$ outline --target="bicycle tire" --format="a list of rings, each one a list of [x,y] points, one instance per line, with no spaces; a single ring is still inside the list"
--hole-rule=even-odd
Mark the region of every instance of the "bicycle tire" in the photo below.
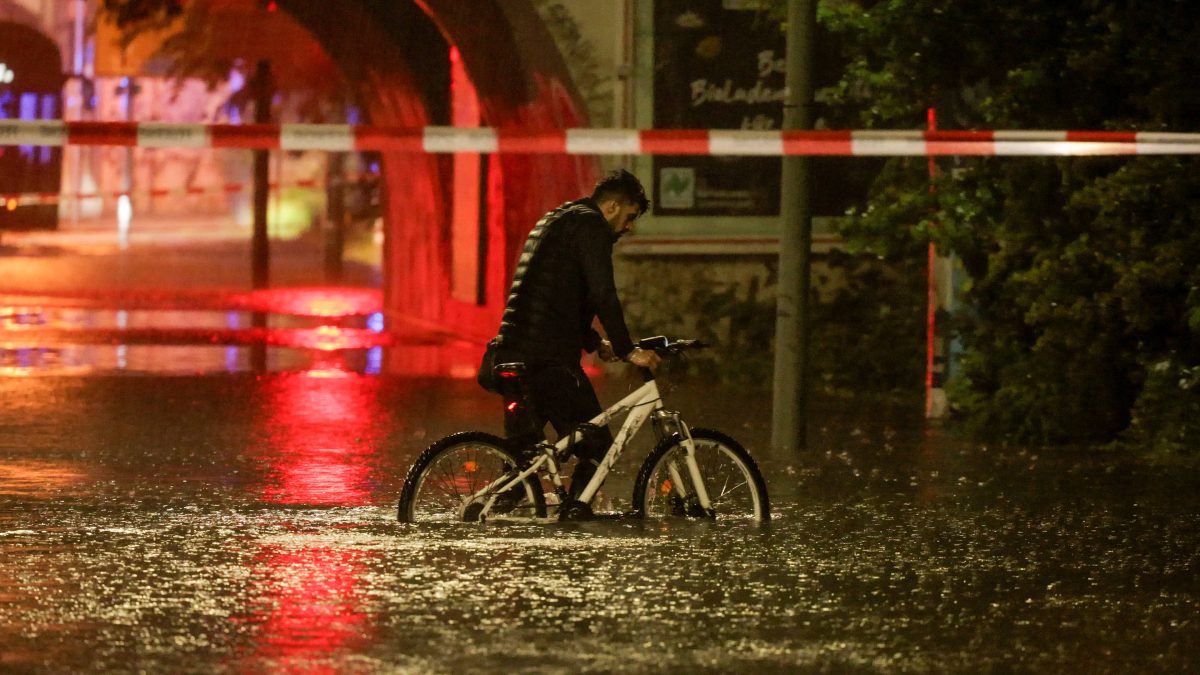
[[[397,507],[397,517],[400,522],[475,521],[482,519],[470,515],[468,496],[478,492],[520,463],[517,457],[506,448],[503,439],[489,433],[473,431],[455,433],[437,440],[422,452],[407,473]],[[525,497],[499,517],[508,520],[546,518],[545,498],[539,478],[535,475],[524,479]]]
[[[704,482],[712,504],[712,513],[702,513],[696,500],[685,504],[674,491],[669,476],[665,475],[667,457],[684,452],[683,437],[677,433],[664,439],[650,452],[638,472],[633,491],[633,515],[644,518],[689,517],[707,517],[719,520],[747,519],[766,521],[770,519],[770,505],[765,482],[753,458],[739,443],[721,432],[710,429],[691,429],[691,435],[697,450],[697,456]],[[695,490],[688,484],[685,488],[694,500]]]

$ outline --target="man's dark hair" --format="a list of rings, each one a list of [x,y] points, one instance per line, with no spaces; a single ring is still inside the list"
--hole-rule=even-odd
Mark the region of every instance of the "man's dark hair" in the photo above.
[[[595,185],[591,198],[597,202],[614,199],[624,204],[636,204],[639,208],[639,215],[645,213],[649,208],[650,201],[647,197],[643,186],[635,175],[624,169],[610,172]]]

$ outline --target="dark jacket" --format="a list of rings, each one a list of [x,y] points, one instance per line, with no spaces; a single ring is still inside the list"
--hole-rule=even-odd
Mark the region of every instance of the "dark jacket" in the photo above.
[[[593,318],[598,317],[617,355],[624,358],[633,348],[616,291],[612,264],[613,230],[590,197],[564,204],[546,214],[530,232],[518,261],[499,332],[502,350],[528,360],[549,360],[578,364],[581,350],[593,351],[600,345],[600,336],[591,326]]]

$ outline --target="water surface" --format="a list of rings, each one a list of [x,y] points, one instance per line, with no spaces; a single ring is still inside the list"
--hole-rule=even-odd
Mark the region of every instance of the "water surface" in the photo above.
[[[298,670],[435,672],[528,671],[992,671],[1183,672],[1197,667],[1198,480],[1194,472],[1147,469],[1080,456],[1065,457],[983,448],[940,434],[831,414],[814,426],[814,448],[804,458],[774,457],[763,447],[769,412],[760,397],[698,386],[680,387],[675,400],[686,414],[741,437],[762,460],[777,513],[770,525],[623,521],[574,524],[413,526],[396,524],[394,507],[404,470],[419,451],[438,435],[469,426],[496,429],[496,404],[465,379],[404,377],[333,369],[167,375],[102,372],[0,378],[0,669],[39,672],[138,670],[165,672]],[[622,509],[640,458],[631,450],[604,492],[605,507]],[[605,398],[629,385],[609,381]]]

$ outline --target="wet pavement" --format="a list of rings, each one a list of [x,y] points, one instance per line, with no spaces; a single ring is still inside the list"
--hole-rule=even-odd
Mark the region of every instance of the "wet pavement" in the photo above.
[[[1200,471],[1146,466],[1093,454],[986,448],[922,426],[909,410],[822,400],[805,456],[770,452],[768,396],[681,380],[666,399],[696,425],[717,427],[739,439],[760,459],[776,514],[768,525],[613,521],[573,524],[412,526],[395,523],[395,503],[407,464],[437,436],[465,428],[499,429],[498,407],[462,370],[475,353],[448,337],[372,324],[369,303],[338,317],[280,309],[284,291],[267,298],[268,326],[246,328],[245,320],[264,306],[239,304],[240,291],[147,294],[131,287],[75,294],[51,284],[18,284],[0,277],[0,401],[0,672],[666,672],[1187,672],[1199,669]],[[626,507],[645,438],[621,460],[601,499],[606,510]],[[269,337],[323,329],[326,337],[350,330],[371,342],[305,342]],[[612,376],[601,380],[602,399],[611,400],[634,383]],[[431,363],[427,376],[400,375],[389,363]]]

